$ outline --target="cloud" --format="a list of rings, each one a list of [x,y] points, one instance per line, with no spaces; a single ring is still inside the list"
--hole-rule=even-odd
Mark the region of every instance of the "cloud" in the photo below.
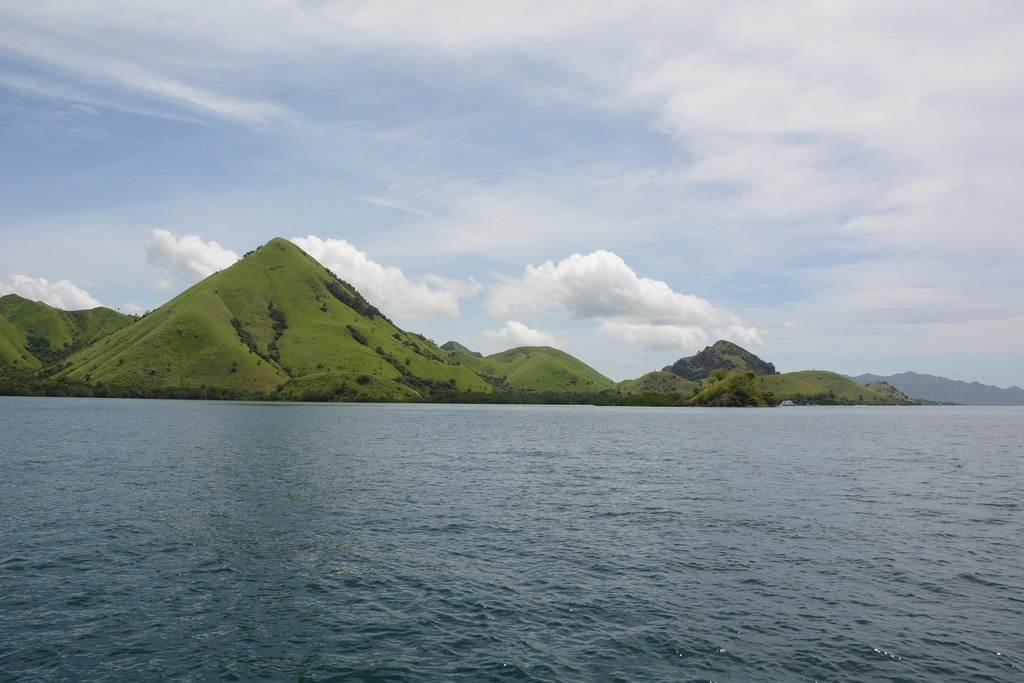
[[[655,325],[647,323],[635,323],[616,321],[603,321],[598,328],[602,334],[629,342],[643,349],[659,351],[676,351],[680,349],[697,348],[709,342],[707,333],[700,327],[677,325]]]
[[[67,279],[51,282],[44,278],[33,278],[19,274],[9,275],[0,272],[0,292],[17,294],[25,298],[46,303],[51,306],[64,310],[79,310],[99,307],[103,305],[83,289],[75,285]]]
[[[489,330],[484,332],[485,336],[495,339],[505,344],[515,346],[537,346],[552,345],[556,343],[555,337],[549,333],[531,328],[521,322],[509,320],[504,327],[496,331]]]
[[[709,184],[730,189],[733,206],[753,217],[777,218],[826,217],[808,238],[821,237],[821,228],[868,216],[881,231],[861,241],[867,245],[898,234],[911,243],[925,238],[952,246],[983,243],[987,248],[1006,236],[1005,215],[1019,214],[1022,202],[1006,183],[1024,171],[1020,153],[1024,135],[1013,120],[1017,118],[1024,64],[1016,58],[1022,19],[1021,8],[1003,3],[983,3],[945,7],[942,12],[921,12],[917,3],[781,3],[738,3],[703,20],[707,38],[658,55],[632,72],[630,93],[657,108],[654,127],[670,134],[693,160],[678,178],[683,185]],[[1000,220],[977,220],[968,232],[963,221],[985,207],[1005,216]]]
[[[574,254],[557,264],[549,260],[538,266],[527,265],[522,279],[502,278],[503,284],[493,288],[486,304],[492,315],[503,316],[523,312],[537,313],[556,307],[564,309],[572,319],[627,318],[633,320],[656,319],[667,324],[673,322],[697,323],[710,321],[712,308],[709,303],[700,298],[674,293],[666,283],[638,277],[621,258],[612,252],[601,250],[587,255]]]
[[[430,189],[417,184],[395,189],[392,199],[410,213],[415,209],[422,217],[402,227],[398,243],[389,247],[392,252],[427,254],[471,254],[509,261],[527,259],[541,245],[548,249],[567,251],[578,245],[582,234],[599,242],[603,236],[620,236],[631,227],[612,217],[617,206],[607,199],[612,192],[606,187],[602,192],[604,203],[592,197],[592,178],[584,172],[579,178],[568,172],[560,172],[557,178],[534,177],[532,182],[524,184],[512,181],[496,184],[455,181]],[[558,194],[549,191],[556,182],[559,188]]]
[[[0,74],[0,80],[15,88],[82,102],[115,107],[127,111],[139,111],[139,106],[124,101],[122,93],[112,93],[125,90],[146,99],[154,99],[174,103],[200,113],[246,122],[263,122],[289,114],[286,108],[268,101],[247,99],[190,84],[179,78],[173,78],[139,64],[155,56],[154,45],[142,50],[134,62],[112,57],[122,50],[104,50],[101,41],[83,41],[72,39],[66,34],[55,39],[51,20],[42,19],[39,24],[49,26],[45,31],[22,22],[15,31],[0,30],[0,40],[8,49],[49,67],[56,77],[40,78],[23,74]],[[97,13],[85,12],[78,17],[82,22],[73,33],[104,23],[106,14],[100,9]],[[152,31],[155,27],[143,18],[135,30]],[[146,109],[152,114],[177,118],[173,114]],[[79,83],[70,87],[64,80],[69,75]],[[157,58],[162,67],[167,67],[178,60],[168,61]],[[159,30],[151,38],[159,42],[164,38]],[[71,7],[65,7],[64,20],[73,12]],[[151,16],[148,20],[160,24],[158,16]],[[25,18],[32,16],[30,11],[25,13]]]
[[[133,302],[129,301],[130,302],[123,303],[119,308],[119,310],[132,315],[140,315],[144,313],[143,309],[139,306]]]
[[[173,286],[167,279],[162,276],[148,286],[153,292],[166,292],[171,290]]]
[[[368,259],[365,252],[360,251],[343,239],[329,238],[325,240],[313,235],[305,237],[294,237],[291,241],[344,280],[352,284],[365,297],[388,314],[398,317],[419,319],[443,316],[459,316],[459,299],[472,297],[479,293],[483,287],[472,278],[461,281],[428,274],[425,278],[429,284],[413,282],[397,267],[385,266]]]
[[[206,277],[235,263],[239,257],[235,252],[224,248],[214,241],[204,242],[196,235],[177,236],[165,229],[154,229],[150,237],[146,239],[147,262],[186,279],[197,281]]]
[[[665,282],[639,277],[617,254],[601,250],[585,255],[575,254],[556,264],[549,260],[538,266],[527,266],[521,279],[501,278],[502,284],[493,287],[485,304],[488,311],[498,317],[526,314],[540,314],[553,309],[561,309],[573,320],[600,321],[599,332],[634,343],[643,348],[667,351],[694,348],[707,341],[706,326],[714,326],[717,334],[747,344],[763,344],[758,329],[744,326],[736,314],[714,307],[705,299],[673,291]]]
[[[287,113],[284,108],[268,102],[246,100],[214,92],[210,90],[189,85],[133,65],[122,63],[112,63],[107,66],[108,73],[122,84],[145,93],[149,93],[219,117],[261,122]]]

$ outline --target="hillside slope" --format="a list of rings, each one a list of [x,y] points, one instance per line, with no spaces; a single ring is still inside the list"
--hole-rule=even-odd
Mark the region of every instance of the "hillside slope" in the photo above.
[[[617,386],[620,393],[625,396],[633,396],[651,393],[659,394],[686,393],[695,387],[697,382],[685,379],[671,372],[662,370],[648,373],[636,379],[619,382]]]
[[[0,296],[0,370],[23,369],[35,369],[62,360],[77,350],[135,322],[136,318],[103,307],[76,311],[66,311],[52,307],[42,302],[29,300],[15,294]]]
[[[476,396],[495,392],[567,392],[594,393],[612,386],[612,382],[568,354],[549,348],[516,349],[484,359],[460,350],[446,351],[422,336],[401,330],[350,286],[289,241],[277,238],[199,283],[125,329],[118,330],[68,358],[49,380],[118,387],[118,395],[157,395],[223,397],[258,397],[270,395],[289,400],[371,400],[376,401],[449,400],[458,395]]]
[[[450,342],[448,359],[485,378],[498,389],[521,391],[584,393],[595,393],[615,388],[615,383],[597,371],[571,355],[551,347],[518,347],[485,357],[481,357],[465,348]]]
[[[119,331],[71,357],[58,377],[132,387],[217,388],[233,392],[267,393],[280,387],[287,396],[300,397],[309,386],[343,395],[368,395],[380,400],[398,400],[420,394],[408,385],[417,379],[421,387],[434,383],[458,390],[489,391],[489,385],[471,372],[443,361],[439,348],[425,339],[400,330],[352,288],[290,242],[277,237],[226,269],[198,283],[128,328]]]
[[[834,372],[815,370],[809,370],[769,376],[760,376],[755,379],[756,385],[763,390],[770,391],[780,400],[791,400],[799,404],[809,403],[823,405],[911,405],[915,402],[888,390],[881,393],[859,383],[848,377]]]

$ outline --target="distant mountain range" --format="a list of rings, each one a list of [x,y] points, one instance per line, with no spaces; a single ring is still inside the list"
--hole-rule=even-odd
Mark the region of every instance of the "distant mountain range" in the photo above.
[[[954,403],[966,405],[1024,405],[1024,390],[1015,386],[1004,389],[995,386],[985,385],[975,382],[970,383],[927,374],[921,374],[913,372],[906,372],[898,374],[885,376],[866,374],[851,378],[860,383],[883,381],[895,387],[911,398],[937,402]]]
[[[347,401],[589,402],[648,405],[754,406],[788,400],[796,404],[913,405],[909,397],[957,403],[1024,404],[1024,392],[1016,387],[1006,390],[911,373],[889,377],[866,375],[853,379],[831,372],[816,370],[777,374],[774,365],[725,339],[667,367],[617,384],[569,354],[550,347],[519,347],[485,357],[452,340],[440,346],[422,336],[402,330],[351,286],[286,239],[276,238],[142,317],[125,315],[105,308],[68,312],[12,294],[0,297],[0,394]]]

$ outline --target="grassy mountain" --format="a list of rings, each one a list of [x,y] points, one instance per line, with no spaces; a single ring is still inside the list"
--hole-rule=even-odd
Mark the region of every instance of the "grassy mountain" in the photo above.
[[[869,389],[881,395],[886,396],[901,402],[913,401],[910,398],[896,388],[884,381],[875,381],[865,385]]]
[[[688,404],[696,406],[725,407],[767,406],[775,404],[776,398],[771,391],[755,383],[757,376],[752,376],[753,371],[747,371],[743,373],[733,374],[716,381],[714,374],[705,381],[705,386],[689,399]]]
[[[912,371],[889,376],[882,376],[867,374],[852,378],[858,382],[864,383],[884,381],[910,397],[930,401],[962,404],[967,405],[1024,405],[1024,390],[1014,386],[1004,389],[995,386],[985,385],[975,382],[968,383],[927,374],[919,374]]]
[[[79,349],[109,334],[132,324],[136,318],[102,307],[87,310],[71,311],[60,310],[41,302],[28,300],[15,294],[0,296],[0,370],[35,369],[62,360]]]
[[[881,391],[863,385],[846,376],[827,371],[809,370],[769,376],[758,376],[755,380],[756,385],[763,390],[770,391],[780,400],[791,400],[799,404],[810,403],[821,404],[894,405],[909,405],[915,403],[897,392],[880,387]]]
[[[284,399],[396,401],[445,398],[455,394],[482,395],[497,391],[596,392],[613,385],[611,381],[567,354],[548,348],[516,349],[484,359],[459,351],[445,351],[424,337],[401,330],[355,290],[290,242],[279,238],[250,253],[230,267],[212,275],[133,324],[107,336],[66,359],[50,380],[130,389],[136,395],[177,395],[225,397],[274,395]]]
[[[232,392],[263,394],[280,388],[283,395],[296,398],[310,391],[330,391],[340,397],[361,395],[383,400],[398,400],[421,394],[418,388],[437,386],[458,390],[489,391],[489,385],[471,372],[443,361],[440,349],[427,340],[399,329],[354,290],[290,242],[279,238],[250,253],[230,267],[203,280],[142,319],[72,356],[56,377],[130,387],[218,388]]]
[[[683,378],[669,371],[654,371],[646,374],[637,379],[620,381],[617,386],[620,393],[626,396],[633,396],[652,393],[663,394],[669,394],[676,393],[683,394],[691,390],[698,383]]]
[[[757,375],[776,375],[775,365],[764,361],[748,351],[729,341],[720,340],[691,357],[681,358],[671,365],[662,369],[688,380],[696,381],[706,378],[715,370],[721,368],[733,373],[752,371]]]
[[[448,352],[449,361],[472,370],[476,374],[487,379],[492,385],[499,389],[519,391],[588,393],[595,393],[615,388],[614,382],[569,354],[547,346],[535,347],[519,347],[485,357],[481,357],[459,345],[450,342],[444,346],[454,349]]]
[[[725,368],[718,368],[700,382],[685,380],[669,372],[651,373],[639,379],[620,383],[618,396],[608,395],[600,396],[595,404],[604,405],[635,406],[692,406],[715,407],[751,407],[776,405],[777,400],[773,394],[754,383],[757,378],[753,371],[730,374]]]
[[[472,351],[460,343],[454,341],[450,341],[440,346],[441,349],[447,351],[456,351],[479,358],[483,358],[482,354],[478,352]]]

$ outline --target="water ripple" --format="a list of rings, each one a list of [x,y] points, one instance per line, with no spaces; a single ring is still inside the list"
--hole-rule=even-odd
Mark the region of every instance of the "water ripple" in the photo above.
[[[12,680],[588,681],[1021,680],[1024,568],[1018,411],[946,409],[744,411],[453,406],[323,406],[1,399],[4,434],[0,488],[0,678]]]

